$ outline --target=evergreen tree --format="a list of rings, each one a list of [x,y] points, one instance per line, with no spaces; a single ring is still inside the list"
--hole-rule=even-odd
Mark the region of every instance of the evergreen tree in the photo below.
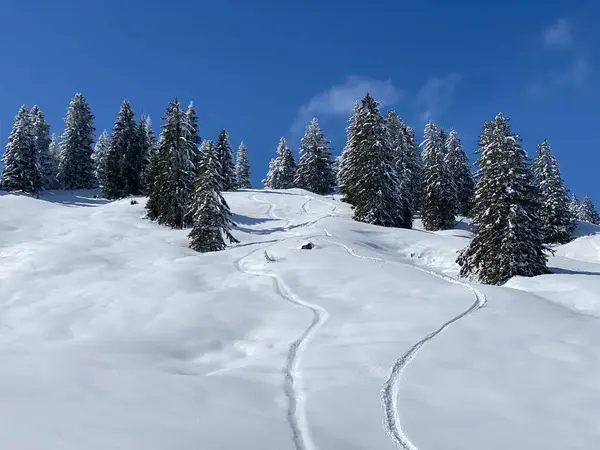
[[[64,189],[85,189],[97,186],[96,178],[94,172],[94,163],[92,159],[94,135],[95,131],[93,124],[94,117],[88,104],[82,94],[77,93],[70,103],[65,121],[65,129],[61,141],[61,155],[59,167],[59,180]]]
[[[446,148],[446,136],[443,130],[431,121],[425,127],[425,135],[423,157],[424,176],[423,185],[423,200],[421,210],[421,217],[425,229],[431,231],[451,229],[455,226],[456,200],[456,188],[449,170]]]
[[[402,203],[399,197],[400,184],[397,173],[394,167],[393,155],[386,145],[386,133],[385,122],[379,110],[379,104],[368,92],[361,103],[356,105],[347,131],[348,135],[347,145],[344,149],[340,174],[341,190],[344,200],[353,206],[355,220],[372,224],[391,227],[402,225]]]
[[[446,150],[447,152],[446,159],[449,172],[453,180],[453,184],[456,190],[456,207],[458,215],[469,216],[472,206],[473,196],[475,183],[471,172],[468,158],[463,148],[462,142],[458,136],[456,130],[452,129],[450,132],[446,141]]]
[[[205,147],[206,153],[202,163],[203,167],[197,179],[192,201],[191,213],[193,228],[189,234],[190,242],[190,248],[200,252],[208,252],[224,250],[227,246],[225,239],[232,243],[240,242],[233,237],[230,231],[234,224],[231,217],[231,213],[228,205],[220,192],[222,180],[220,178],[221,169],[218,154]]]
[[[267,177],[262,181],[266,189],[288,189],[294,187],[294,181],[297,169],[297,165],[292,152],[290,148],[288,147],[286,139],[282,136],[278,146],[276,158],[272,159],[269,165],[269,169]]]
[[[238,149],[237,154],[235,170],[236,180],[236,189],[252,189],[249,160],[247,149],[243,142],[241,142]]]
[[[578,219],[580,212],[581,205],[579,200],[575,193],[573,193],[569,204],[569,209],[571,216],[572,219]]]
[[[148,181],[147,179],[152,156],[156,149],[156,139],[150,117],[145,115],[142,115],[139,122],[137,131],[141,155],[141,171],[142,193],[147,195],[147,185]]]
[[[220,176],[222,191],[231,191],[235,189],[236,180],[235,177],[235,166],[233,158],[233,151],[229,140],[227,131],[224,128],[220,133],[216,142],[214,150],[219,161],[220,169],[221,171]]]
[[[340,156],[335,157],[333,163],[333,169],[335,176],[335,184],[334,191],[337,193],[341,192],[340,191],[340,172],[342,164],[342,155],[338,155]]]
[[[110,148],[106,158],[105,175],[104,180],[103,193],[106,198],[113,199],[123,198],[131,194],[139,194],[141,169],[141,152],[138,127],[132,107],[128,101],[124,101],[119,111],[113,130],[110,143]]]
[[[94,148],[92,156],[95,166],[95,174],[98,181],[101,186],[103,186],[106,184],[105,179],[107,158],[110,151],[110,139],[107,131],[105,129],[100,136]]]
[[[306,128],[305,133],[300,143],[300,156],[294,183],[295,187],[307,190],[314,193],[322,195],[330,194],[335,185],[335,176],[331,152],[330,141],[325,137],[324,132],[318,123],[317,119],[314,117]]]
[[[537,214],[539,207],[530,169],[526,164],[526,152],[521,148],[519,136],[512,134],[509,125],[509,121],[501,113],[491,122],[485,122],[479,142],[479,158],[476,163],[479,168],[476,175],[479,181],[476,186],[473,213],[473,222],[476,228],[476,234],[468,247],[462,251],[457,261],[461,267],[460,276],[476,276],[480,282],[490,284],[501,284],[514,276],[534,276],[547,273],[545,249],[542,241],[541,222]]]
[[[579,215],[579,220],[591,223],[596,225],[600,224],[600,218],[595,207],[595,206],[589,196],[586,194],[581,204]]]
[[[61,187],[58,178],[60,160],[61,148],[60,143],[55,132],[51,136],[51,140],[49,146],[49,154],[51,165],[52,177],[52,182],[51,189],[58,189]]]
[[[42,187],[42,180],[39,168],[35,142],[33,132],[33,125],[30,114],[26,107],[22,106],[17,114],[13,128],[10,134],[3,159],[2,184],[4,189],[10,191],[21,191],[33,194],[37,194]]]
[[[196,176],[194,172],[193,156],[187,138],[190,134],[188,122],[185,111],[181,110],[180,101],[176,98],[169,106],[166,111],[165,118],[166,123],[163,125],[156,155],[153,160],[150,170],[153,180],[147,205],[149,217],[156,220],[161,224],[176,228],[182,228],[189,225],[188,221],[192,188]]]
[[[423,196],[423,163],[420,150],[417,141],[415,131],[412,127],[406,127],[405,132],[405,142],[407,146],[407,157],[406,161],[407,167],[411,174],[407,189],[409,193],[408,196],[411,201],[411,210],[415,213],[420,210]]]
[[[400,206],[401,215],[399,226],[403,228],[412,228],[413,207],[413,203],[409,197],[413,181],[413,168],[412,153],[407,143],[406,128],[404,123],[394,110],[389,110],[386,117],[386,144],[387,148],[391,154],[391,160],[399,179],[397,198]]]
[[[535,184],[537,188],[541,207],[539,211],[544,242],[549,243],[567,243],[570,239],[572,228],[568,193],[561,176],[557,160],[552,153],[550,145],[546,139],[538,147],[538,153],[532,164],[532,171]]]
[[[32,126],[32,132],[38,164],[40,180],[37,183],[44,189],[53,189],[57,187],[57,183],[53,171],[53,162],[49,150],[51,141],[49,124],[45,120],[45,115],[36,104],[30,111]]]
[[[188,129],[190,133],[189,140],[192,147],[193,153],[193,160],[194,164],[197,164],[199,156],[199,147],[201,143],[201,140],[199,132],[198,115],[193,102],[190,102],[186,114],[189,126]]]

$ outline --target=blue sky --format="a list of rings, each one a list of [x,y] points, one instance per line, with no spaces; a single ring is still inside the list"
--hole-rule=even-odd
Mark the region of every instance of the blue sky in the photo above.
[[[313,115],[318,117],[338,155],[344,145],[346,124],[353,103],[369,89],[385,110],[391,106],[421,135],[426,119],[432,118],[445,128],[456,127],[470,153],[474,150],[483,121],[492,119],[499,110],[511,118],[513,130],[522,136],[525,147],[532,156],[538,142],[548,137],[559,160],[568,186],[581,196],[587,191],[600,207],[600,189],[595,181],[600,154],[595,136],[600,98],[598,71],[600,1],[520,1],[372,0],[368,2],[323,0],[284,1],[270,0],[166,1],[146,0],[88,2],[34,0],[5,2],[0,10],[0,43],[3,62],[0,72],[0,138],[4,146],[15,114],[21,104],[40,104],[55,132],[61,133],[66,108],[75,91],[85,93],[96,116],[96,130],[110,129],[122,100],[130,99],[137,114],[150,113],[157,130],[167,103],[176,95],[186,104],[192,99],[198,108],[202,138],[215,139],[221,128],[228,128],[234,147],[243,139],[250,151],[254,186],[259,187],[281,135],[286,136],[296,152],[304,126]]]

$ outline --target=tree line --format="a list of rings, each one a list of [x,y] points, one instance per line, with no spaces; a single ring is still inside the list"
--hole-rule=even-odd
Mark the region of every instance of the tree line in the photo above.
[[[347,130],[347,143],[340,157],[335,160],[331,157],[329,142],[315,119],[307,128],[300,145],[300,159],[297,164],[284,138],[280,140],[276,157],[271,162],[264,183],[267,188],[304,188],[316,193],[330,193],[334,184],[342,195],[342,200],[352,206],[354,220],[386,227],[412,228],[413,218],[419,214],[424,228],[429,231],[453,229],[457,216],[471,216],[476,236],[457,258],[461,277],[477,278],[482,283],[501,284],[514,276],[533,276],[548,273],[547,262],[551,250],[548,244],[566,243],[570,240],[574,219],[599,224],[600,218],[587,194],[580,204],[574,193],[570,200],[558,164],[547,139],[539,144],[535,158],[530,160],[521,145],[521,138],[510,130],[509,119],[500,113],[492,121],[484,123],[478,142],[476,170],[473,174],[461,140],[454,128],[448,133],[432,121],[425,126],[424,139],[419,147],[414,133],[392,109],[383,117],[378,102],[368,94],[355,105]]]
[[[119,111],[111,135],[105,129],[94,146],[94,117],[83,94],[76,94],[70,103],[65,120],[65,129],[60,139],[54,134],[50,136],[50,129],[40,108],[35,106],[29,110],[24,105],[19,110],[4,153],[1,185],[2,189],[38,195],[44,189],[64,189],[71,190],[101,187],[103,195],[108,199],[118,199],[136,195],[148,195],[147,217],[161,224],[177,228],[190,227],[190,247],[202,252],[225,249],[225,239],[235,242],[230,230],[233,225],[229,208],[220,192],[251,187],[248,151],[243,142],[239,146],[235,164],[227,130],[221,131],[216,142],[200,139],[198,117],[193,102],[183,111],[178,99],[173,100],[166,111],[160,137],[156,139],[149,116],[143,116],[137,122],[131,103],[124,101]]]

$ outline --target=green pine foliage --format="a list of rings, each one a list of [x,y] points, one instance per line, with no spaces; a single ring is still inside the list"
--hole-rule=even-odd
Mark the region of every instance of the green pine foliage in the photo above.
[[[42,188],[42,180],[33,132],[33,125],[30,114],[26,107],[23,105],[16,116],[14,125],[8,139],[8,143],[3,157],[2,184],[3,189],[10,191],[20,191],[32,194],[37,194]]]
[[[241,142],[238,148],[236,159],[235,173],[236,183],[236,189],[252,189],[249,158],[247,149],[244,143],[245,142]]]
[[[231,228],[235,225],[232,220],[229,206],[220,191],[221,187],[220,173],[222,173],[218,154],[205,146],[206,152],[203,159],[202,168],[197,179],[191,206],[191,215],[193,227],[189,234],[190,248],[203,253],[224,250],[227,246],[226,239],[231,243],[240,242],[231,235]]]
[[[540,208],[535,188],[532,184],[532,173],[527,164],[526,155],[520,144],[520,138],[511,132],[508,119],[499,113],[493,121],[485,123],[479,142],[478,159],[476,163],[478,167],[473,212],[473,223],[476,229],[476,235],[467,248],[462,251],[457,261],[461,268],[460,275],[464,277],[474,277],[483,283],[497,285],[502,284],[514,276],[533,276],[548,273],[547,262],[541,229],[541,221],[538,214]]]
[[[295,187],[307,190],[316,194],[325,195],[331,193],[335,185],[335,174],[333,168],[333,163],[331,152],[330,141],[326,138],[323,130],[319,125],[317,119],[314,117],[306,128],[305,133],[300,143],[300,156],[295,178],[294,183]]]
[[[97,186],[94,163],[92,156],[95,129],[93,123],[94,117],[84,95],[77,93],[70,103],[65,120],[65,130],[61,139],[61,151],[58,177],[62,187],[66,189],[85,189],[92,188]]]
[[[449,134],[445,144],[446,146],[446,159],[449,172],[453,180],[453,185],[455,189],[456,201],[456,212],[460,215],[468,217],[471,212],[475,183],[472,175],[468,158],[464,150],[462,142],[456,130],[452,129]]]
[[[234,191],[236,183],[235,166],[233,158],[233,151],[229,139],[227,131],[224,128],[220,133],[216,142],[214,150],[218,159],[220,167],[221,191]]]
[[[287,143],[286,138],[282,137],[281,138],[278,145],[276,158],[272,159],[269,165],[269,169],[266,178],[262,181],[266,189],[286,189],[293,188],[297,168],[297,164],[293,154]]]
[[[425,139],[423,143],[423,199],[421,209],[421,216],[424,228],[429,231],[452,229],[455,225],[456,203],[456,188],[448,166],[446,146],[446,133],[438,126],[431,121],[425,126]]]
[[[540,207],[539,213],[544,241],[546,243],[559,243],[563,244],[569,242],[571,233],[573,229],[570,212],[568,191],[565,186],[561,176],[559,166],[548,141],[544,140],[538,147],[538,152],[532,164],[532,171],[535,184],[539,195]]]
[[[43,189],[54,189],[58,188],[58,184],[54,170],[54,166],[52,158],[49,151],[51,141],[50,132],[50,125],[46,122],[44,113],[36,104],[30,111],[32,126],[32,132],[38,165],[40,179],[37,183]]]
[[[580,207],[578,219],[582,221],[591,223],[596,225],[600,224],[600,218],[594,204],[589,196],[586,193]]]
[[[339,179],[343,200],[351,204],[354,211],[353,218],[358,221],[383,226],[394,227],[402,225],[402,203],[399,196],[400,188],[400,182],[395,168],[393,155],[386,145],[386,131],[385,122],[379,110],[379,104],[368,92],[360,104],[355,105],[354,112],[347,130],[348,137],[346,146],[343,152],[342,163]]]

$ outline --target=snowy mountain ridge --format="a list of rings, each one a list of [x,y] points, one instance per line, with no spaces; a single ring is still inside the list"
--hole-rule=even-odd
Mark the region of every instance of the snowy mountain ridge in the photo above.
[[[557,248],[548,265],[554,273],[532,278],[514,278],[504,287],[482,286],[457,279],[456,255],[473,236],[464,220],[453,230],[436,232],[378,227],[352,221],[349,206],[338,199],[295,189],[276,191],[248,190],[225,194],[237,226],[233,232],[240,243],[222,252],[200,254],[188,248],[187,231],[166,229],[144,219],[144,199],[110,202],[93,197],[94,191],[44,192],[39,200],[0,192],[0,368],[0,435],[7,449],[237,449],[462,449],[590,449],[598,442],[597,407],[600,397],[597,318],[600,314],[600,227],[579,223],[576,240]],[[316,246],[311,251],[299,248],[309,240]]]

